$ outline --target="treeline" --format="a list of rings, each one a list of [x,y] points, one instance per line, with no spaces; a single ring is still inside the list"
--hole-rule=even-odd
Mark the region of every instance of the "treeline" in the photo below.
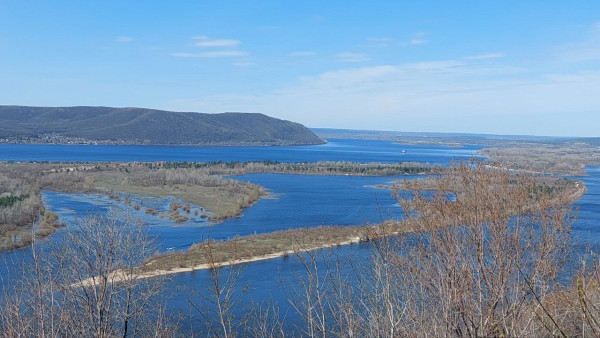
[[[44,213],[44,208],[42,203],[39,189],[36,185],[32,185],[25,181],[0,174],[0,251],[23,246],[29,244],[32,239],[32,232],[37,234],[39,229],[32,231],[40,215]],[[50,231],[46,229],[43,231]]]
[[[512,169],[525,170],[554,174],[584,175],[586,166],[600,165],[600,148],[583,143],[550,145],[548,144],[532,144],[524,143],[517,146],[486,148],[481,151],[482,154],[489,157],[488,162],[492,164]]]
[[[275,161],[249,161],[245,162],[233,161],[211,161],[209,162],[163,162],[148,165],[152,168],[163,168],[167,169],[176,168],[184,168],[205,169],[212,173],[218,173],[226,175],[238,175],[252,173],[274,173],[297,174],[342,175],[382,176],[413,175],[435,173],[439,173],[444,169],[440,166],[436,166],[414,162],[392,163],[363,163],[343,161],[336,162],[332,161],[286,163]]]

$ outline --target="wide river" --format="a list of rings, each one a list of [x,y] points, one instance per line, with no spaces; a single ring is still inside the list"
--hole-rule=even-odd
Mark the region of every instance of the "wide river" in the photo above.
[[[238,235],[270,232],[283,229],[324,225],[362,225],[403,216],[389,190],[376,188],[377,184],[387,184],[402,177],[306,176],[302,175],[252,174],[234,178],[250,181],[268,189],[270,197],[261,199],[257,204],[245,210],[241,217],[227,220],[221,224],[211,225],[201,218],[192,218],[189,222],[177,225],[165,218],[147,215],[142,211],[126,210],[136,217],[143,218],[150,226],[150,231],[156,238],[161,251],[184,250],[194,243],[208,238],[225,239]],[[233,161],[268,160],[286,162],[317,161],[393,162],[414,162],[448,164],[453,160],[467,160],[474,156],[481,147],[476,145],[467,145],[461,148],[432,145],[403,145],[385,141],[347,140],[335,139],[324,145],[291,147],[187,147],[44,145],[0,145],[0,160],[25,161],[209,161],[218,160]],[[245,264],[241,274],[239,287],[245,290],[240,299],[243,305],[270,299],[279,304],[283,315],[293,323],[295,315],[289,304],[290,287],[301,268],[299,260],[293,256]],[[588,175],[580,178],[588,187],[587,194],[575,204],[580,209],[579,218],[573,226],[574,249],[575,257],[591,247],[600,245],[600,174],[600,168],[588,168]],[[43,196],[46,206],[60,215],[62,220],[72,225],[75,218],[94,213],[107,213],[110,209],[125,212],[125,205],[100,195],[70,194],[46,191]],[[190,289],[204,290],[208,281],[208,271],[175,274],[166,289],[179,291],[172,294],[168,304],[176,311],[187,313]],[[343,259],[360,262],[369,258],[369,245],[353,245],[327,251]],[[167,212],[170,199],[165,199],[134,196],[138,203]],[[16,250],[1,255],[7,268],[12,263],[28,258],[27,250]],[[199,329],[202,325],[199,317],[191,321],[192,329]],[[52,241],[60,241],[60,232],[53,236]]]

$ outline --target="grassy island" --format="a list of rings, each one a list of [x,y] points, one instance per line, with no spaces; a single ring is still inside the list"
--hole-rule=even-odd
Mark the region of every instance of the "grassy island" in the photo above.
[[[44,211],[41,199],[41,190],[83,193],[100,193],[119,201],[131,202],[127,194],[160,197],[171,197],[203,207],[210,212],[209,220],[216,222],[241,215],[243,210],[257,202],[266,192],[262,187],[248,182],[236,181],[225,176],[258,173],[381,176],[437,173],[441,171],[440,167],[414,163],[362,163],[342,162],[286,163],[270,161],[240,162],[210,162],[156,162],[64,163],[38,162],[20,163],[8,162],[0,163],[0,183],[5,188],[1,191],[0,202],[0,250],[23,246],[31,242],[32,230],[37,221],[38,227],[33,232],[35,236],[42,237],[51,234],[61,225],[56,214]],[[176,205],[171,204],[168,217],[177,222],[185,221],[189,212],[189,204]],[[132,208],[154,215],[159,215],[158,211],[135,204]]]
[[[586,189],[582,182],[563,178],[539,177],[511,173],[507,171],[489,170],[484,164],[479,164],[477,169],[470,169],[465,166],[450,168],[445,175],[427,180],[407,181],[400,185],[393,187],[403,208],[409,214],[416,203],[424,204],[431,199],[437,204],[421,211],[419,216],[412,216],[400,221],[391,221],[376,225],[358,226],[323,226],[311,228],[285,230],[269,233],[235,238],[227,241],[207,241],[194,245],[187,252],[164,254],[154,257],[141,266],[138,272],[141,276],[151,276],[210,268],[220,266],[273,258],[300,252],[354,243],[366,242],[404,233],[426,231],[420,227],[423,222],[440,226],[459,226],[470,217],[476,217],[489,222],[507,222],[513,216],[533,217],[537,212],[570,204],[582,196]],[[401,196],[409,194],[410,198]]]

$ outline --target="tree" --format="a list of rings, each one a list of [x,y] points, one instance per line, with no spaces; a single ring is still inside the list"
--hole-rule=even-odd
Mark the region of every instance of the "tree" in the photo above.
[[[433,193],[424,191],[417,183],[405,186],[412,191],[409,196],[398,194],[400,202],[410,220],[413,234],[400,238],[394,250],[398,253],[388,262],[394,266],[396,276],[394,286],[399,288],[400,302],[404,314],[402,322],[403,335],[499,336],[517,336],[534,335],[540,327],[539,320],[543,320],[550,334],[560,334],[560,329],[541,301],[553,290],[560,269],[568,253],[572,221],[571,206],[564,193],[554,194],[535,194],[538,185],[534,178],[489,168],[481,163],[462,163],[450,168],[448,175],[438,180]]]
[[[5,293],[3,310],[0,316],[0,332],[9,336],[18,333],[24,336],[62,336],[103,337],[148,335],[158,332],[166,336],[170,331],[165,329],[165,320],[159,297],[165,277],[143,278],[137,272],[136,267],[155,252],[152,240],[148,238],[146,227],[126,217],[120,220],[114,217],[95,215],[80,219],[73,225],[67,228],[60,242],[41,255],[37,242],[32,245],[33,269],[22,269],[25,273],[12,292]],[[158,326],[154,324],[156,318],[162,318]]]

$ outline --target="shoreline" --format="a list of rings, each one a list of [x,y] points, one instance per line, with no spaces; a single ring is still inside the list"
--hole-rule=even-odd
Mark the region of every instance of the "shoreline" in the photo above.
[[[169,270],[155,270],[151,272],[146,272],[141,274],[137,274],[138,277],[147,278],[165,275],[196,271],[235,265],[272,259],[292,254],[330,248],[344,245],[357,244],[361,242],[361,240],[358,236],[341,242],[329,243],[318,246],[296,250],[292,249],[256,256],[246,258],[236,259],[229,261],[214,263],[206,263],[200,264],[190,267],[182,267]],[[147,267],[153,263],[151,262],[146,265]]]
[[[354,237],[341,242],[329,243],[314,247],[306,248],[299,250],[287,250],[256,256],[215,263],[204,263],[189,267],[183,267],[166,270],[154,270],[149,272],[135,273],[125,276],[129,279],[142,279],[196,271],[235,265],[273,259],[296,253],[300,253],[329,248],[361,243],[361,237]],[[111,283],[118,283],[126,279],[122,276],[122,270],[118,270],[110,274]],[[76,287],[89,286],[93,285],[94,277],[91,277],[80,282],[70,285]],[[388,235],[389,236],[397,235],[401,232],[397,231]],[[155,261],[152,261],[143,266],[150,266]]]
[[[339,227],[338,231],[335,226],[322,226],[290,231],[283,230],[259,235],[253,235],[223,242],[203,242],[193,245],[188,251],[180,253],[155,256],[143,265],[130,269],[128,275],[123,275],[123,270],[118,270],[111,274],[110,279],[114,282],[143,278],[149,278],[208,269],[272,259],[295,253],[311,251],[356,243],[366,242],[375,239],[399,235],[399,234],[414,231],[409,221],[396,222],[391,221],[374,226],[357,226]],[[557,200],[552,199],[556,203],[573,203],[583,197],[587,191],[587,186],[581,180],[572,180],[569,189]],[[253,247],[266,247],[265,243],[273,240],[284,241],[277,247],[273,247],[271,252],[267,250],[255,255],[245,253],[235,248]],[[194,256],[205,256],[205,250],[210,250],[213,262],[199,261],[194,262]],[[76,286],[84,286],[93,284],[93,277],[74,284]],[[307,244],[303,247],[298,238]],[[236,251],[242,258],[236,259]]]
[[[392,226],[398,226],[403,224],[407,226],[402,228],[391,228],[385,231],[379,233],[366,231],[355,232],[352,236],[348,236],[344,238],[333,238],[328,242],[323,244],[304,247],[304,248],[297,244],[298,248],[294,249],[280,250],[269,253],[237,259],[229,260],[213,263],[202,263],[187,267],[178,267],[170,269],[158,269],[150,271],[143,271],[135,272],[125,277],[129,279],[149,278],[208,269],[267,260],[276,258],[296,253],[305,252],[335,247],[360,243],[369,241],[374,238],[388,237],[399,235],[406,232],[410,232],[409,225],[404,222],[391,222]],[[575,184],[575,190],[565,196],[569,201],[569,203],[573,203],[583,197],[587,191],[587,187],[582,181],[574,180]],[[113,282],[119,282],[123,280],[123,276],[119,276],[120,271],[115,271],[111,278]],[[81,282],[74,284],[74,286],[86,286],[93,282],[91,277]],[[137,268],[151,267],[160,258],[156,258]],[[352,228],[357,231],[369,228],[362,226],[346,227],[349,231]],[[326,226],[322,228],[334,228],[335,226]],[[318,228],[306,228],[314,230]],[[368,234],[375,234],[373,237]],[[268,235],[273,233],[262,234]]]

